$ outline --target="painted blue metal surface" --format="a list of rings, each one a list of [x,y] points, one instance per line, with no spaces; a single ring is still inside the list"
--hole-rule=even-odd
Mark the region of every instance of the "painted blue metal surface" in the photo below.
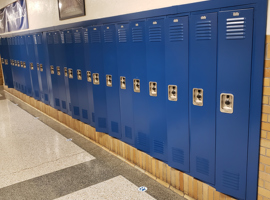
[[[2,64],[4,79],[5,84],[10,88],[13,88],[13,77],[12,73],[11,56],[9,50],[9,45],[8,47],[7,39],[1,38],[1,52]]]
[[[89,27],[88,29],[89,33],[88,37],[89,41],[89,53],[90,69],[92,70],[93,86],[93,97],[95,114],[95,125],[96,131],[101,132],[108,133],[107,113],[106,94],[106,83],[105,72],[103,62],[103,48],[102,44],[103,42],[103,38],[101,34],[101,26],[95,26],[93,27]],[[98,81],[98,84],[94,84],[94,81]],[[95,77],[94,74],[98,75],[98,78]]]
[[[150,134],[150,155],[165,162],[168,160],[167,132],[166,123],[166,96],[165,75],[165,25],[164,23],[165,17],[160,17],[158,18],[153,18],[147,19],[146,24],[146,52],[147,74],[147,81],[149,85],[149,95],[150,95],[150,82],[156,82],[156,90],[157,96],[153,96],[148,96],[148,108],[146,112],[148,112],[148,119]]]
[[[132,42],[130,42],[130,65],[132,72],[132,79],[133,77],[132,83],[135,80],[139,87],[140,87],[140,91],[136,92],[133,92],[133,116],[134,124],[135,146],[136,148],[150,154],[150,142],[148,116],[147,118],[148,112],[148,101],[149,91],[147,79],[146,60],[146,36],[145,19],[135,21],[131,21],[129,26],[129,30],[132,38]]]
[[[120,99],[121,123],[122,141],[123,141],[133,146],[135,145],[135,141],[133,115],[133,99],[132,101],[133,95],[133,82],[132,69],[130,63],[130,45],[132,41],[132,35],[129,28],[129,23],[120,23],[116,25],[117,37],[117,54],[118,76],[118,80],[120,84],[119,91]]]
[[[213,184],[215,183],[215,122],[216,100],[216,74],[217,40],[217,13],[201,13],[191,15],[189,27],[190,33],[189,79],[190,119],[190,174],[195,177],[205,182]],[[193,88],[203,89],[203,106],[199,106],[193,105]]]
[[[93,89],[92,72],[93,70],[91,66],[90,65],[90,57],[89,40],[89,36],[87,27],[82,29],[83,46],[84,62],[85,70],[85,74],[82,75],[86,77],[86,83],[87,89],[86,87],[88,97],[89,115],[89,124],[93,127],[95,127],[95,117],[94,104]]]
[[[46,68],[48,67],[47,64],[47,60],[50,59],[46,56],[49,55],[45,53],[46,47],[45,49],[45,44],[43,40],[43,33],[38,33],[34,35],[35,39],[35,46],[36,62],[36,66],[39,67],[38,74],[39,72],[40,78],[40,88],[41,98],[42,102],[48,105],[50,104],[49,85],[46,71],[47,72]]]
[[[74,52],[73,57],[74,57],[75,65],[74,77],[77,81],[77,88],[80,112],[80,120],[86,124],[90,124],[90,117],[89,104],[88,95],[87,80],[85,64],[84,43],[82,32],[82,28],[73,29]],[[79,76],[78,72],[79,73],[81,74]]]
[[[22,81],[25,85],[25,94],[27,94],[29,96],[34,97],[34,92],[33,85],[31,77],[29,57],[28,59],[27,42],[26,44],[27,40],[26,41],[27,36],[20,36],[18,37],[19,41],[20,51],[20,55],[18,59],[19,63],[20,61],[25,62],[25,68],[21,66],[21,63],[18,67],[23,71],[25,76],[24,77],[24,81]]]
[[[28,59],[28,63],[27,63],[30,69],[30,75],[32,84],[33,92],[33,97],[37,100],[41,100],[40,92],[39,81],[38,70],[36,65],[35,48],[34,40],[33,35],[28,35],[25,37],[26,41],[26,46]]]
[[[189,35],[188,16],[171,15],[167,17],[165,21],[165,65],[166,87],[166,111],[167,125],[168,147],[168,164],[172,167],[176,168],[182,171],[189,172],[189,135],[188,106],[189,102],[188,93],[188,47]],[[177,88],[175,90],[177,98],[169,98],[169,86]]]
[[[112,78],[111,83],[112,81],[112,86],[106,86],[106,93],[107,111],[108,133],[113,137],[120,139],[122,138],[121,123],[120,109],[119,88],[120,87],[117,63],[117,54],[116,39],[117,41],[115,24],[110,24],[102,26],[103,48],[103,62],[105,75],[111,75]]]
[[[232,10],[219,12],[218,21],[218,55],[217,78],[217,101],[216,124],[216,188],[220,191],[240,199],[245,199],[247,161],[248,147],[248,137],[250,93],[250,84],[252,60],[251,56],[252,52],[253,22],[253,9],[245,9],[241,10]],[[220,109],[220,95],[223,93],[228,93],[234,95],[234,101],[229,103],[233,104],[233,113],[223,113]]]
[[[54,50],[54,41],[53,32],[47,32],[46,35],[47,48],[48,52],[49,64],[49,70],[50,72],[52,89],[51,94],[53,100],[51,103],[52,106],[56,109],[61,110],[60,102],[60,98],[58,82],[56,70],[56,66]]]
[[[80,120],[81,118],[81,107],[79,97],[79,93],[77,83],[78,82],[77,77],[77,67],[75,57],[74,40],[72,32],[72,30],[66,30],[65,32],[64,30],[65,45],[66,61],[66,65],[68,69],[69,85],[70,96],[72,112],[72,118]],[[70,72],[72,72],[72,76],[69,75]]]

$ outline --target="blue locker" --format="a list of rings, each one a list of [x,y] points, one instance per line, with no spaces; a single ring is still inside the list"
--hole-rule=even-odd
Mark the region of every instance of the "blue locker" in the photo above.
[[[67,97],[66,92],[65,77],[64,73],[65,59],[66,61],[65,52],[65,46],[61,41],[61,35],[60,31],[55,31],[54,33],[53,31],[54,47],[54,51],[55,67],[55,71],[56,77],[58,84],[59,100],[60,106],[60,110],[65,113],[68,113]]]
[[[104,39],[103,42],[103,61],[106,80],[106,93],[107,111],[108,133],[113,137],[120,139],[122,138],[121,127],[120,105],[119,92],[119,86],[120,88],[117,63],[117,54],[116,39],[117,41],[115,24],[110,24],[102,26],[102,35]]]
[[[4,38],[4,45],[6,46],[6,50],[8,50],[12,61],[12,67],[13,79],[13,83],[16,90],[20,91],[20,85],[18,77],[17,67],[15,67],[15,52],[16,48],[15,43],[15,38]]]
[[[62,53],[63,57],[64,56],[62,60],[63,71],[65,84],[66,97],[67,111],[68,111],[67,114],[71,116],[72,116],[72,109],[70,96],[69,85],[68,71],[67,64],[65,48],[65,44],[64,31],[62,31],[60,32],[61,38],[62,49],[63,47],[64,49]]]
[[[4,79],[5,83],[9,88],[13,88],[13,81],[12,68],[11,55],[8,48],[7,40],[3,38],[1,38],[1,57],[3,61],[2,63]]]
[[[147,19],[146,24],[146,30],[147,38],[146,42],[147,68],[147,80],[149,89],[148,104],[148,120],[150,132],[150,155],[165,162],[168,160],[167,132],[166,123],[166,96],[165,75],[165,32],[164,17],[157,18],[153,18]]]
[[[87,27],[82,29],[83,43],[84,62],[85,70],[86,82],[88,98],[89,114],[89,124],[93,127],[95,127],[95,120],[94,105],[93,90],[92,71],[93,70],[91,66],[90,65],[90,57],[89,40],[88,38],[89,36]]]
[[[217,40],[217,13],[203,13],[199,14],[192,14],[190,20],[190,39],[189,74],[190,122],[190,174],[195,177],[205,182],[214,184],[215,180],[215,120],[216,98],[216,74]]]
[[[81,118],[81,114],[80,109],[81,107],[79,97],[79,93],[77,85],[77,71],[75,57],[74,40],[72,32],[72,30],[67,30],[65,31],[64,32],[65,43],[66,61],[67,66],[66,64],[68,70],[69,84],[70,98],[71,102],[72,116],[74,119],[80,120]]]
[[[58,82],[56,70],[56,66],[54,50],[54,39],[53,32],[47,32],[46,35],[47,48],[48,52],[49,63],[49,67],[51,79],[52,89],[52,94],[51,94],[53,101],[51,104],[55,109],[61,110],[60,101],[60,96],[58,86]]]
[[[37,69],[39,66],[39,72],[41,81],[40,85],[41,91],[41,96],[42,102],[48,105],[50,104],[49,89],[48,85],[47,72],[47,63],[48,57],[45,55],[47,55],[45,52],[45,44],[43,38],[43,33],[37,33],[35,36],[36,45],[35,46],[36,59],[37,65],[36,63]]]
[[[34,40],[33,35],[27,35],[26,38],[26,44],[28,59],[28,63],[30,70],[30,74],[32,83],[33,93],[33,97],[37,100],[41,100],[40,95],[40,90],[39,81],[38,70],[36,65],[35,48]]]
[[[188,94],[188,40],[189,35],[188,26],[188,16],[179,16],[170,16],[166,18],[165,33],[165,56],[166,96],[167,94],[166,101],[167,111],[166,115],[167,121],[168,150],[168,164],[172,167],[176,168],[182,171],[189,172],[189,136],[188,105],[189,101]]]
[[[87,77],[85,65],[84,48],[84,42],[82,32],[82,28],[76,28],[78,29],[73,29],[74,52],[75,69],[74,74],[74,79],[76,79],[77,84],[77,88],[79,103],[80,113],[80,121],[84,122],[85,123],[90,124],[90,115],[89,106],[87,82]]]
[[[20,36],[18,37],[17,38],[17,42],[19,46],[19,48],[17,52],[16,50],[17,57],[18,55],[17,60],[18,64],[17,66],[19,70],[17,71],[20,72],[20,71],[23,72],[18,74],[20,81],[21,79],[22,92],[23,90],[25,94],[31,97],[33,97],[33,89],[31,77],[30,72],[30,67],[28,59],[27,49],[26,44],[26,36]],[[24,76],[21,75],[24,74]]]
[[[135,145],[136,148],[150,154],[150,146],[149,125],[147,115],[148,105],[148,101],[149,91],[147,79],[146,60],[146,39],[145,35],[146,30],[145,25],[145,20],[138,20],[136,21],[131,21],[129,27],[129,31],[132,38],[132,42],[130,42],[130,67],[132,71],[133,93],[133,117],[134,123]]]
[[[223,11],[219,12],[218,21],[218,56],[217,79],[217,84],[216,139],[216,187],[218,191],[232,196],[238,199],[245,199],[246,187],[247,166],[249,125],[249,106],[252,58],[253,24],[253,9]]]
[[[135,145],[134,125],[133,116],[133,82],[132,69],[130,65],[130,50],[131,36],[129,28],[129,23],[120,23],[116,25],[117,31],[117,56],[118,72],[120,79],[118,79],[120,86],[119,90],[120,100],[121,119],[121,123],[122,141],[123,141],[133,146]]]
[[[95,26],[93,27],[89,27],[88,29],[89,33],[88,37],[89,41],[89,55],[90,69],[92,70],[93,92],[93,98],[94,106],[95,114],[94,112],[95,125],[96,131],[106,133],[108,133],[107,116],[106,92],[106,77],[103,62],[103,45],[102,47],[103,39],[101,33],[101,26]]]

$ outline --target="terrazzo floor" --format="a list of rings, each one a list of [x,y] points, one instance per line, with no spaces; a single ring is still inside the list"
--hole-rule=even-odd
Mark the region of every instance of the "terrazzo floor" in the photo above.
[[[0,86],[0,177],[0,199],[5,200],[28,199],[26,200],[51,199],[74,199],[78,200],[83,199],[142,199],[149,200],[156,199],[183,200],[185,199],[152,179],[138,170],[112,155],[100,147],[82,137],[70,129],[62,125],[40,112],[7,93],[6,94]],[[145,192],[138,191],[139,186],[144,186],[148,188]]]

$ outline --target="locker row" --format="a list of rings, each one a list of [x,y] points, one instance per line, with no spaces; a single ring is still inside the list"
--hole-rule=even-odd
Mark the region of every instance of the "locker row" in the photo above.
[[[115,137],[188,174],[212,185],[219,191],[240,199],[245,199],[248,146],[249,106],[250,92],[251,62],[253,34],[253,9],[236,10],[166,16],[122,22],[122,23],[99,25],[86,28],[77,28],[59,31],[47,32],[1,39],[1,56],[6,84],[28,95],[70,115],[74,118],[95,127],[98,132],[103,132]]]

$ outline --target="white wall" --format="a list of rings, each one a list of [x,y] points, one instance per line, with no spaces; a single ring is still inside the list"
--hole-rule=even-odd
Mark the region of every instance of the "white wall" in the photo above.
[[[29,27],[30,30],[70,23],[75,22],[94,19],[107,17],[130,13],[148,10],[165,7],[169,7],[174,5],[178,5],[191,3],[205,1],[207,0],[143,0],[85,0],[86,16],[60,21],[58,11],[58,0],[26,0],[27,4]],[[267,23],[267,35],[270,35],[270,0],[268,0],[268,14],[269,12]],[[0,0],[0,9],[11,3],[15,0]]]
[[[165,7],[169,7],[174,5],[178,5],[191,3],[205,1],[207,0],[158,0],[85,0],[86,16],[65,20],[59,21],[58,4],[58,0],[26,0],[27,4],[29,27],[30,30],[70,23],[94,19],[109,17],[124,14],[131,13],[148,10]],[[0,8],[4,7],[8,4],[14,2],[14,0],[0,0]]]

